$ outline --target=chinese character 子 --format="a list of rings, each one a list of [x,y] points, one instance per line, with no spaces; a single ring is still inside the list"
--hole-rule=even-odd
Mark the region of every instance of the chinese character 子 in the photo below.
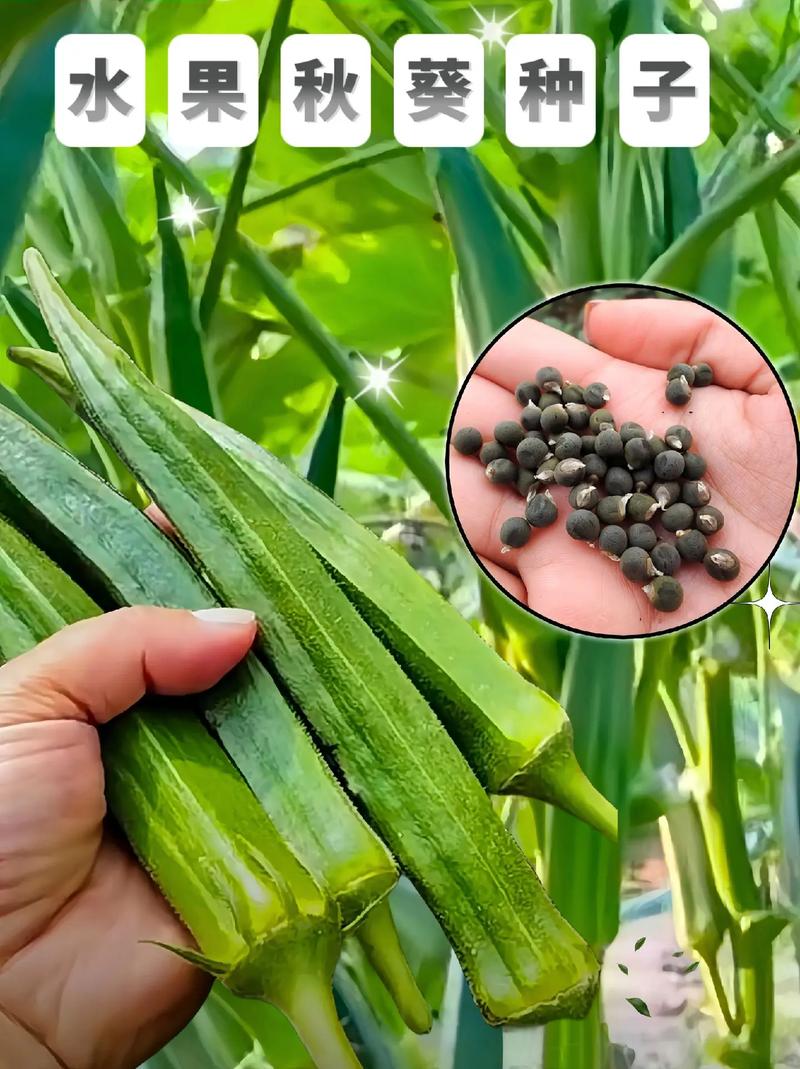
[[[321,70],[323,65],[320,59],[312,59],[295,64],[296,75],[294,83],[299,90],[294,101],[296,109],[303,112],[304,121],[314,123],[318,117],[326,123],[340,111],[350,122],[356,120],[359,115],[348,98],[358,83],[358,75],[346,72],[345,61],[340,58],[334,58],[332,72]],[[325,106],[318,112],[318,106],[327,99]]]
[[[108,74],[108,59],[97,57],[95,61],[95,73],[71,74],[69,84],[81,86],[79,93],[69,109],[76,117],[85,112],[89,122],[101,122],[107,118],[109,104],[126,117],[134,109],[116,91],[130,76],[120,68],[112,78]],[[94,106],[91,110],[87,109],[94,96]]]
[[[183,111],[184,118],[192,120],[206,113],[209,122],[219,123],[223,112],[235,119],[241,119],[245,114],[245,110],[236,106],[244,102],[245,94],[239,91],[239,64],[235,61],[189,61],[189,91],[184,93],[182,97],[184,103],[193,105]]]
[[[438,61],[423,57],[408,63],[413,87],[407,92],[413,103],[419,110],[411,113],[411,119],[418,122],[441,116],[452,118],[460,122],[466,118],[464,104],[471,91],[469,79],[461,72],[470,71],[470,63],[453,58]]]
[[[560,58],[557,68],[546,69],[546,61],[540,60],[521,63],[520,85],[524,91],[520,101],[521,107],[526,111],[531,122],[541,122],[541,104],[558,105],[558,121],[568,122],[572,119],[572,105],[583,104],[583,71],[571,69],[569,58]]]
[[[639,68],[643,72],[663,72],[656,86],[633,86],[633,97],[657,97],[659,104],[658,110],[647,112],[653,122],[662,122],[670,119],[672,112],[672,99],[679,97],[694,97],[697,89],[693,86],[680,86],[673,84],[691,69],[690,64],[683,61],[642,61]]]

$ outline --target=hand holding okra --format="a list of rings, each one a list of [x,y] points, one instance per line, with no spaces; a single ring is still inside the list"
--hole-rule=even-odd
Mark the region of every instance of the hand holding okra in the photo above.
[[[547,485],[560,515],[554,524],[534,528],[522,548],[502,546],[502,524],[525,513],[525,500],[514,486],[491,484],[483,465],[451,448],[449,456],[452,497],[466,539],[491,574],[512,596],[554,622],[601,634],[620,635],[650,633],[685,624],[713,610],[747,584],[771,554],[792,508],[796,474],[796,441],[790,412],[776,377],[755,347],[727,321],[691,301],[643,299],[592,302],[585,311],[585,333],[590,344],[530,319],[519,321],[488,350],[465,388],[456,411],[453,430],[473,425],[490,442],[499,421],[519,421],[522,410],[515,390],[545,364],[561,371],[565,383],[605,383],[611,396],[608,406],[619,426],[631,420],[660,437],[677,424],[690,430],[693,451],[701,455],[707,466],[699,477],[711,495],[710,507],[724,515],[724,528],[708,545],[732,550],[741,563],[740,572],[728,582],[718,580],[699,564],[682,573],[683,602],[675,612],[659,612],[642,594],[642,582],[629,581],[619,563],[588,547],[578,531],[570,530],[583,516],[568,486]],[[681,363],[712,366],[715,382],[706,388],[686,391],[682,376],[666,381],[668,370]],[[630,488],[604,487],[605,473],[599,475],[599,490],[624,495]],[[684,546],[688,554],[701,539],[695,529]],[[675,404],[675,382],[690,396]],[[553,508],[539,493],[534,507]]]
[[[0,1060],[7,1066],[78,1066],[126,1069],[140,1064],[185,1025],[202,1002],[211,981],[205,974],[143,939],[185,946],[191,939],[131,853],[105,826],[104,781],[96,728],[137,702],[146,690],[171,695],[202,691],[216,682],[246,654],[256,632],[253,622],[210,622],[183,611],[155,608],[124,609],[73,625],[0,668],[0,793],[5,813],[14,815],[0,825]]]

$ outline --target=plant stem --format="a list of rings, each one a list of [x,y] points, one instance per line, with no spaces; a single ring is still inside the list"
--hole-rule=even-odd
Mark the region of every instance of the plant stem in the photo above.
[[[331,988],[314,976],[306,975],[297,978],[293,984],[287,976],[287,992],[281,999],[279,1007],[289,1019],[318,1069],[363,1069],[351,1046],[338,1017]]]

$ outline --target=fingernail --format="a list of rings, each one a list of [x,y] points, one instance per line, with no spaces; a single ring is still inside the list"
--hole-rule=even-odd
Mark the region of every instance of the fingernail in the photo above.
[[[589,320],[591,313],[597,305],[602,302],[599,300],[591,300],[585,303],[583,316],[584,328],[584,334],[588,331]]]
[[[201,621],[215,624],[228,625],[241,625],[254,623],[255,615],[252,611],[238,608],[219,607],[196,610],[192,614]]]

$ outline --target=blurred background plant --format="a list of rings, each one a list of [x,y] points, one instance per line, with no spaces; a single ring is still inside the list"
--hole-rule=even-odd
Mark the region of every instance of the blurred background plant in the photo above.
[[[123,345],[158,384],[251,436],[311,478],[400,552],[467,616],[518,670],[561,698],[573,719],[579,757],[594,780],[620,807],[624,835],[618,850],[569,817],[508,799],[501,811],[560,907],[605,958],[603,999],[586,1021],[499,1032],[482,1023],[436,925],[408,884],[400,884],[394,902],[401,934],[437,1022],[428,1038],[407,1033],[357,946],[348,946],[335,981],[340,1010],[366,1069],[601,1069],[606,1066],[799,1065],[800,849],[800,613],[782,607],[774,617],[771,649],[762,609],[734,607],[677,638],[611,644],[567,635],[525,616],[478,580],[449,523],[441,469],[444,435],[459,377],[497,329],[548,294],[609,279],[658,282],[697,294],[737,319],[769,354],[795,397],[800,377],[800,146],[797,142],[800,38],[795,0],[580,0],[475,6],[461,0],[92,0],[0,1],[0,262],[0,345],[48,346],[49,339],[23,284],[19,252],[37,244],[77,303]],[[149,127],[142,147],[112,151],[63,149],[51,137],[52,53],[57,37],[75,28],[138,32],[147,43]],[[252,150],[188,152],[165,141],[166,45],[181,32],[248,32],[262,44],[262,133]],[[503,31],[583,33],[595,39],[599,58],[598,137],[585,149],[552,151],[515,149],[503,135]],[[374,54],[373,138],[356,151],[292,149],[280,140],[275,74],[281,37],[300,31],[364,34]],[[413,32],[481,32],[486,42],[487,135],[474,150],[408,150],[392,141],[391,48],[398,36]],[[627,32],[704,32],[712,53],[712,137],[699,149],[632,149],[618,139],[615,88],[617,46]],[[146,1069],[307,1069],[305,1051],[279,1013],[215,990],[196,1020]],[[26,369],[0,358],[0,400],[21,412],[135,499],[139,489],[79,420]],[[789,536],[772,568],[773,590],[797,600],[797,548]],[[579,332],[580,301],[558,312],[560,325]]]

